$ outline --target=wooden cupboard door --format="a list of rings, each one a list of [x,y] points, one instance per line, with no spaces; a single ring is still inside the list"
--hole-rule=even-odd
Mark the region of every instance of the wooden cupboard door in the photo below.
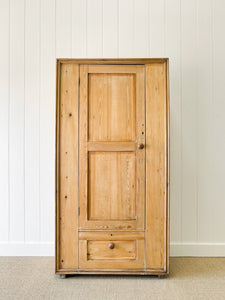
[[[104,229],[129,230],[144,229],[145,181],[145,140],[145,72],[144,66],[138,65],[80,65],[80,112],[79,135],[79,202],[80,207],[79,228],[84,229],[100,230]]]

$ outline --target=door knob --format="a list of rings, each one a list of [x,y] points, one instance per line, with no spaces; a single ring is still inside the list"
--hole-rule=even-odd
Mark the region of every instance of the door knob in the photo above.
[[[108,247],[111,249],[115,248],[114,247],[114,243],[109,243]]]
[[[142,144],[138,144],[138,148],[141,149],[145,148],[144,147],[144,144],[140,143]]]

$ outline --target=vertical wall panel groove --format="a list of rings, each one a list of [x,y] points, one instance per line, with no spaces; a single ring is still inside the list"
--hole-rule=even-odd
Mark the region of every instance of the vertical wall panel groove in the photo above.
[[[148,55],[148,25],[147,18],[148,20],[147,0],[134,0],[134,29],[134,57],[147,57]]]
[[[38,44],[39,52],[39,91],[39,117],[38,124],[39,138],[38,136],[39,142],[38,156],[39,164],[38,180],[39,196],[38,207],[39,215],[38,226],[39,238],[39,242],[41,239],[41,206],[40,187],[40,182],[41,178],[40,169],[41,164],[40,163],[40,148],[41,150],[40,141],[40,107],[41,97],[40,93],[41,85],[41,44],[41,14],[42,4],[40,0],[39,2],[39,46]]]
[[[197,139],[197,93],[197,62],[196,39],[196,0],[192,0],[190,1],[181,1],[181,13],[182,47],[182,57],[181,61],[182,67],[182,126],[182,200],[182,241],[193,242],[197,242],[197,220],[196,216],[197,202],[197,188],[196,184],[197,176],[196,170],[197,158],[197,147],[196,143]]]
[[[212,40],[212,31],[211,8],[211,0],[198,0],[197,5],[198,24],[197,25],[197,44],[198,76],[197,80],[198,90],[198,104],[197,108],[198,120],[197,126],[198,134],[198,141],[197,143],[198,155],[197,159],[198,163],[198,208],[198,238],[200,242],[206,242],[213,239],[213,220],[212,216],[213,206],[213,196],[211,186],[208,182],[214,180],[211,171],[213,168],[212,159],[212,142],[213,136],[212,129],[213,125],[211,115],[213,109],[212,104],[212,59],[212,50],[211,46]]]
[[[157,0],[159,1],[152,0],[148,0],[150,1],[149,20],[149,25],[150,33],[149,31],[150,47],[150,56],[153,57],[163,57],[164,55],[165,48],[164,41],[165,41],[164,32],[165,27],[164,26],[164,0]]]
[[[128,0],[119,0],[119,57],[125,58],[128,57],[133,57],[134,55],[134,41],[133,36],[134,38],[133,25],[133,18],[134,14],[133,9],[133,0],[132,1]]]
[[[214,36],[214,2],[215,1],[211,0],[211,46],[211,71],[212,69],[211,76],[211,112],[210,117],[211,115],[211,120],[212,128],[211,128],[213,136],[214,138],[214,132],[213,115],[214,108],[213,110],[214,100],[214,71],[215,73],[214,66],[214,43],[215,45]],[[215,222],[214,224],[215,216],[215,206],[213,206],[213,208],[211,212],[212,219],[213,221],[212,229],[213,237],[215,234]],[[214,147],[213,142],[212,145],[212,154],[213,156]],[[213,187],[211,190],[212,196],[213,194]],[[214,163],[212,159],[212,164]],[[213,169],[214,171],[214,166]],[[214,175],[213,173],[212,175]]]
[[[149,58],[150,56],[150,19],[149,21],[150,17],[150,0],[147,0],[147,9],[146,7],[147,11],[147,44],[148,50],[147,52]]]
[[[59,58],[70,58],[72,55],[71,51],[72,49],[71,30],[72,32],[71,8],[71,0],[56,0],[56,57]]]
[[[118,53],[118,12],[117,10],[118,0],[107,0],[103,1],[103,53],[103,57],[110,58],[117,57]]]
[[[181,163],[182,165],[181,156],[181,146],[180,142],[181,138],[181,103],[180,99],[181,89],[181,81],[180,74],[181,64],[180,53],[181,49],[180,44],[180,0],[170,0],[166,1],[165,12],[165,47],[166,49],[165,56],[170,58],[170,98],[170,116],[171,114],[170,123],[171,134],[170,149],[170,182],[171,198],[170,202],[171,212],[171,241],[177,242],[181,240],[181,220],[180,216],[181,208]]]
[[[2,0],[0,4],[2,39],[1,53],[3,58],[0,72],[1,84],[0,94],[1,108],[0,112],[1,150],[1,203],[0,242],[33,242],[52,243],[54,239],[54,164],[55,84],[55,57],[157,57],[168,56],[170,60],[171,140],[171,241],[177,243],[205,243],[224,242],[224,201],[223,182],[225,166],[224,159],[225,146],[224,129],[224,65],[225,39],[223,34],[225,5],[223,0],[193,0],[187,1],[175,0],[41,0]]]
[[[42,21],[40,25],[41,38],[40,43],[40,223],[40,237],[42,242],[53,242],[54,238],[54,196],[55,198],[54,190],[55,182],[54,178],[55,170],[54,163],[55,165],[55,77],[56,63],[55,54],[56,50],[55,39],[55,0],[41,0],[41,19]]]
[[[99,57],[102,57],[103,55],[103,0],[99,0],[99,7],[100,13],[99,24],[98,28],[99,32],[98,37],[99,35],[98,42],[98,53]]]
[[[87,57],[94,58],[96,58],[101,57],[102,53],[102,4],[102,0],[87,0]]]
[[[82,1],[76,0],[77,1],[72,1],[72,57],[75,58],[81,58],[86,56],[86,0]]]
[[[225,100],[224,102],[225,88],[224,72],[225,60],[225,38],[224,34],[225,20],[224,16],[225,12],[225,2],[222,0],[213,1],[213,37],[214,41],[213,48],[213,60],[214,64],[213,68],[213,112],[212,110],[213,118],[213,137],[212,141],[213,145],[213,155],[212,160],[213,164],[212,175],[212,185],[213,199],[212,199],[214,207],[213,212],[214,215],[213,224],[215,226],[213,234],[213,242],[224,242],[224,213],[225,209],[224,192],[225,164],[224,154],[225,152],[225,135],[224,130],[225,126],[224,122]]]
[[[10,241],[24,241],[24,233],[25,229],[24,224],[24,153],[24,118],[25,120],[24,111],[25,106],[24,103],[24,30],[24,1],[11,0],[10,3],[10,110],[9,114],[10,122],[9,140],[10,146],[9,152],[10,166],[9,168],[10,176]]]
[[[180,208],[179,212],[180,212],[179,224],[181,229],[180,230],[180,241],[181,243],[183,239],[182,236],[182,197],[183,179],[182,181],[183,175],[182,177],[183,173],[182,158],[183,157],[182,152],[182,62],[181,64],[182,60],[182,14],[181,1],[183,0],[179,0],[180,4],[180,13],[179,11],[180,17],[180,67],[179,71],[180,81],[180,123],[181,127],[180,132],[180,137],[179,146],[181,150],[180,152],[181,158],[181,163],[180,178],[181,182],[180,187],[181,190],[180,195]]]
[[[25,82],[25,241],[38,241],[40,237],[39,214],[40,214],[39,207],[39,202],[40,198],[39,196],[40,188],[39,183],[40,159],[39,155],[40,151],[40,130],[39,126],[40,116],[40,3],[34,0],[26,0],[25,5]]]
[[[0,241],[8,241],[9,221],[9,209],[8,211],[9,203],[9,172],[8,168],[9,156],[9,140],[8,136],[9,132],[9,91],[10,93],[9,84],[10,84],[9,77],[9,39],[10,37],[9,32],[10,28],[9,24],[10,20],[10,12],[9,1],[5,0],[0,2],[0,20],[1,42],[1,55],[2,59],[0,71],[0,80],[1,84],[0,91],[0,103],[1,107],[0,112],[0,133],[1,139],[0,172],[1,192],[0,205],[1,209],[0,228]]]

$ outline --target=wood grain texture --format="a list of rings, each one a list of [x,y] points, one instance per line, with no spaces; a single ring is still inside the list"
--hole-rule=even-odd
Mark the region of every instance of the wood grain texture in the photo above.
[[[88,114],[87,108],[88,104],[87,102],[88,84],[87,66],[83,65],[80,65],[80,94],[79,127],[79,183],[79,206],[80,210],[79,223],[79,228],[84,228],[88,218],[87,209],[87,188],[88,190],[87,181],[88,163],[87,159],[88,157],[87,146],[88,134],[87,130]]]
[[[166,63],[162,64],[146,65],[146,268],[155,269],[166,269],[167,259],[167,225],[167,198],[168,162],[167,153],[168,149],[167,138],[167,92],[166,88],[167,84]]]
[[[135,98],[136,89],[135,82],[136,82],[134,74],[119,74],[113,73],[109,74],[103,73],[99,74],[93,73],[88,74],[88,108],[89,114],[88,116],[89,120],[88,124],[89,140],[92,141],[134,141],[136,137],[136,96]],[[88,72],[94,72],[98,71],[98,67],[93,70]],[[100,72],[104,72],[104,70],[100,70]]]
[[[107,231],[101,232],[93,232],[87,231],[89,232],[79,232],[79,240],[91,240],[93,237],[95,241],[99,240],[101,241],[105,240],[109,240],[110,241],[115,239],[118,240],[122,240],[126,239],[130,240],[137,239],[144,239],[145,237],[145,235],[143,231],[137,231],[131,232],[129,231],[124,233],[123,231],[115,231],[105,232]]]
[[[57,104],[58,106],[58,150],[59,155],[57,163],[58,180],[57,187],[58,200],[57,209],[57,221],[58,225],[57,232],[57,246],[56,257],[58,261],[57,264],[57,269],[66,268],[78,268],[78,208],[78,91],[79,69],[79,65],[63,64],[60,70],[60,78],[58,100]]]
[[[88,159],[89,164],[88,167],[88,220],[131,220],[136,218],[136,209],[135,205],[136,199],[136,161],[135,152],[90,152]]]
[[[87,149],[89,152],[94,151],[121,151],[119,152],[126,151],[136,151],[136,150],[138,146],[136,142],[88,142],[87,145]]]

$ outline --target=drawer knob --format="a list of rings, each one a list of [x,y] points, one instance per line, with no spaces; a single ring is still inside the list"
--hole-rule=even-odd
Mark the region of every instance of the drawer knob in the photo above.
[[[113,249],[115,245],[113,244],[115,243],[109,243],[108,247],[111,249]]]
[[[138,144],[138,148],[141,149],[145,148],[144,147],[144,144],[140,143],[142,144]]]

